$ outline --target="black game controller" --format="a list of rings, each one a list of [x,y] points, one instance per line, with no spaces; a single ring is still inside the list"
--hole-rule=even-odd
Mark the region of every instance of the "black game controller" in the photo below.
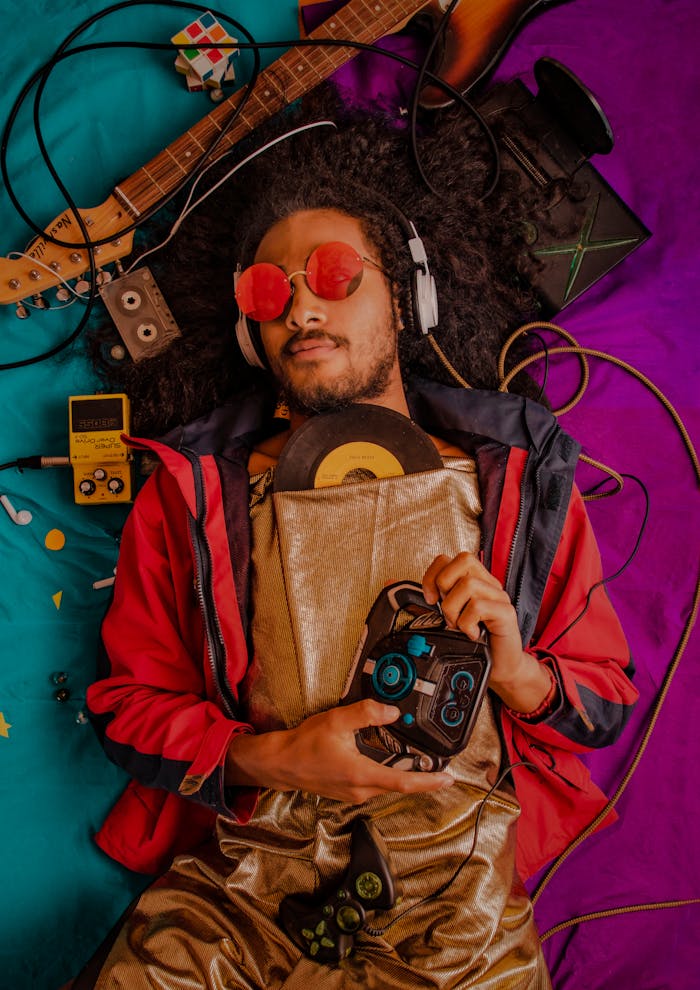
[[[385,588],[372,606],[352,664],[341,701],[345,705],[368,697],[398,706],[402,714],[393,724],[356,733],[358,749],[374,760],[397,768],[429,771],[439,769],[466,746],[487,687],[491,663],[485,631],[479,641],[473,641],[461,632],[446,629],[440,609],[425,602],[420,585],[413,582],[398,582]],[[408,619],[399,632],[396,628],[400,612]]]
[[[334,885],[326,899],[312,898],[306,895],[287,895],[280,904],[280,920],[284,930],[305,955],[318,962],[334,964],[348,956],[353,949],[355,934],[363,927],[368,910],[387,910],[393,906],[395,899],[394,885],[382,839],[367,819],[356,819],[353,826],[349,868],[339,884]]]

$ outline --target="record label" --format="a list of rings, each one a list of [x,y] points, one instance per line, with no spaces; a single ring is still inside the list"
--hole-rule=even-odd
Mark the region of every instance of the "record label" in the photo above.
[[[369,480],[405,474],[400,461],[392,452],[381,445],[364,441],[353,441],[340,445],[328,453],[319,463],[313,480],[316,488],[341,484],[353,481]]]
[[[311,489],[397,476],[442,467],[442,459],[430,438],[406,416],[392,410],[369,404],[356,404],[345,409],[314,416],[295,432],[285,447],[276,467],[273,486],[275,491],[285,491]]]

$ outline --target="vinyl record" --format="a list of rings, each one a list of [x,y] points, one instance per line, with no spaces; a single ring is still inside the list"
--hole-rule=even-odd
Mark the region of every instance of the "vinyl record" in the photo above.
[[[380,406],[365,404],[356,404],[345,409],[314,416],[295,432],[283,451],[275,471],[274,491],[287,491],[310,489],[401,475],[442,467],[442,459],[430,438],[406,416]]]

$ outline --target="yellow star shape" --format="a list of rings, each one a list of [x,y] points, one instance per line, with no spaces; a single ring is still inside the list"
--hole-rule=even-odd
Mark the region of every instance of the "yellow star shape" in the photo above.
[[[0,735],[9,738],[9,732],[8,730],[12,727],[10,723],[6,722],[4,715],[1,711],[0,713]]]

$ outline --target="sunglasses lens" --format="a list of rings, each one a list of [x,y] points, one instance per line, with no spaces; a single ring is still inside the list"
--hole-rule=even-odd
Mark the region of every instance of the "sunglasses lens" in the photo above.
[[[346,298],[356,290],[362,278],[363,270],[363,260],[354,248],[344,242],[329,242],[321,245],[313,251],[308,260],[306,273],[309,287],[316,295],[328,300],[338,300]]]
[[[284,272],[278,267],[269,263],[257,263],[244,270],[238,278],[235,294],[238,306],[244,314],[259,322],[273,320],[281,315],[291,295],[289,280]]]

